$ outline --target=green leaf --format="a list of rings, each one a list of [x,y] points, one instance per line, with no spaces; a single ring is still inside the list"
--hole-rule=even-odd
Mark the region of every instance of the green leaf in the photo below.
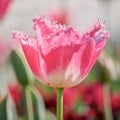
[[[89,106],[88,106],[83,102],[85,101],[80,101],[82,100],[78,101],[77,101],[75,105],[74,111],[79,114],[80,113],[82,114],[80,115],[85,115],[89,108]]]
[[[38,92],[36,88],[32,87],[31,92],[31,94],[33,106],[34,114],[33,112],[34,116],[34,120],[45,120],[45,107],[43,99],[39,92]]]
[[[11,98],[10,97],[6,97],[0,104],[0,120],[17,120],[17,115],[16,111],[15,106]]]
[[[46,120],[57,120],[56,116],[51,112],[47,110],[46,113]]]
[[[117,79],[112,81],[112,79],[110,82],[111,88],[113,92],[120,92],[120,78]]]
[[[3,99],[5,100],[1,102],[0,105],[0,120],[7,120],[7,116],[6,103],[7,99]]]
[[[14,51],[11,53],[10,60],[11,62],[16,75],[17,79],[21,85],[25,87],[26,86],[29,84],[29,80],[27,74],[27,72],[23,63],[21,59],[18,54]]]
[[[7,110],[7,112],[8,120],[17,120],[17,114],[15,105],[11,97],[9,96],[8,95],[7,102],[7,106],[6,104]]]
[[[28,85],[29,86],[25,87],[26,88],[22,90],[24,90],[23,94],[24,93],[23,99],[22,100],[24,104],[22,107],[22,108],[24,111],[25,112],[24,117],[28,119],[26,120],[47,120],[45,119],[46,117],[46,112],[44,103],[43,99],[41,95],[38,91],[34,86]]]

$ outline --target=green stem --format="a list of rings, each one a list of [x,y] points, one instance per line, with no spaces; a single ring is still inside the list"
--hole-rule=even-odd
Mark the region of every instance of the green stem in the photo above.
[[[31,95],[30,86],[28,86],[25,88],[25,92],[26,102],[27,116],[27,120],[34,120],[33,110],[32,101]]]
[[[105,120],[113,120],[112,111],[111,107],[110,94],[110,87],[109,83],[104,83],[103,88],[103,96],[104,108]]]
[[[63,90],[65,89],[61,88],[57,88],[57,120],[63,120]]]

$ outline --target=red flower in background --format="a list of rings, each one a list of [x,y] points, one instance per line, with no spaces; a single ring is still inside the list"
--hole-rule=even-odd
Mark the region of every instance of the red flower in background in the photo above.
[[[20,85],[18,84],[13,84],[15,85],[10,85],[9,88],[9,92],[13,99],[16,105],[19,105],[21,101],[22,97],[22,89]]]
[[[25,104],[25,100],[24,95],[25,97],[23,90],[23,89],[20,85],[19,83],[17,83],[9,85],[8,90],[9,88],[9,94],[12,98],[15,104],[18,115],[19,116],[25,117],[24,116],[26,115]]]
[[[67,11],[61,11],[63,10],[59,11],[54,11],[56,10],[52,11],[51,11],[48,16],[51,22],[52,21],[57,21],[55,22],[59,23],[63,25],[67,25],[68,23],[68,16]]]
[[[102,111],[103,109],[103,96],[102,85],[100,83],[96,83],[92,85],[88,85],[87,84],[86,89],[83,93],[82,97],[83,101],[84,101],[92,107],[94,107],[99,110]]]
[[[76,93],[78,97],[78,100],[80,100],[84,101],[85,104],[89,106],[88,110],[85,116],[86,116],[86,118],[96,119],[99,118],[101,120],[105,119],[104,118],[104,110],[103,103],[104,105],[103,100],[103,87],[102,83],[97,82],[97,83],[92,84],[90,85],[84,84],[75,88],[77,92]],[[120,93],[113,93],[111,90],[110,93],[111,106],[114,119],[115,120],[118,118],[120,109]]]
[[[116,94],[112,94],[111,97],[111,102],[112,110],[114,111],[118,110],[116,111],[120,110],[120,92]]]
[[[69,89],[65,89],[64,94],[63,100],[64,104],[64,108],[65,107],[69,109],[71,108],[72,109],[77,99],[76,93],[75,89],[71,88]]]
[[[71,87],[79,84],[87,75],[96,61],[107,40],[109,36],[109,33],[104,29],[104,25],[99,22],[99,21],[94,24],[93,29],[92,29],[88,32],[84,34],[83,35],[78,32],[72,27],[68,26],[69,27],[60,24],[50,23],[49,21],[45,21],[44,18],[36,18],[33,20],[34,26],[34,28],[36,32],[36,36],[34,37],[28,36],[18,32],[14,32],[13,35],[14,38],[20,41],[21,44],[25,55],[30,67],[33,72],[41,82],[45,84],[56,88],[60,88]]]
[[[97,82],[97,83],[92,84],[90,85],[86,84],[82,84],[81,86],[70,88],[65,90],[64,97],[64,119],[67,120],[82,120],[97,119],[104,120],[104,110],[103,105],[102,84]],[[15,102],[17,109],[19,115],[22,116],[25,114],[25,111],[23,111],[23,95],[21,87],[17,84],[17,85],[10,86],[9,89],[11,95]],[[56,105],[56,94],[53,90],[51,95],[50,92],[43,89],[44,90],[43,94],[40,90],[40,93],[42,93],[47,110],[48,109],[55,113]],[[116,93],[116,94],[111,92],[111,108],[112,106],[114,120],[118,120],[117,119],[119,115],[120,107],[120,93]],[[87,104],[87,108],[85,111],[85,113],[77,112],[75,109],[76,102],[80,102],[78,101],[83,101],[86,106]],[[79,107],[81,108],[81,104]]]
[[[7,11],[8,8],[12,1],[13,0],[0,0],[0,19],[2,19]]]

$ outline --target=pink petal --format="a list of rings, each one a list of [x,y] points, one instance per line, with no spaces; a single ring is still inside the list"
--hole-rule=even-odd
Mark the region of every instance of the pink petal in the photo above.
[[[90,36],[91,42],[95,43],[94,44],[94,47],[92,44],[88,44],[87,48],[86,46],[85,54],[83,51],[84,56],[82,57],[84,62],[83,65],[85,65],[81,68],[85,68],[85,70],[83,76],[88,73],[95,63],[101,51],[104,47],[107,40],[109,36],[109,32],[105,30],[104,29],[104,25],[100,24],[99,20],[98,22],[95,23],[94,28],[85,36]],[[87,60],[86,57],[89,56],[88,58],[91,58]],[[89,63],[86,62],[89,61]],[[90,55],[91,53],[91,57]]]
[[[91,61],[91,59],[93,56],[95,48],[95,42],[94,41],[90,39],[91,40],[88,40],[86,44],[82,46],[81,45],[80,52],[81,57],[80,55],[81,65],[80,63],[81,74],[83,77],[87,75],[88,71],[88,68]]]
[[[74,86],[80,83],[86,76],[90,70],[93,66],[105,44],[108,37],[109,37],[109,33],[104,29],[104,25],[99,22],[99,21],[95,23],[92,30],[81,36],[76,30],[71,27],[63,26],[59,24],[55,24],[49,23],[41,18],[37,18],[33,20],[34,24],[34,28],[36,32],[37,33],[35,38],[34,39],[28,36],[24,36],[20,33],[17,33],[13,34],[15,38],[19,40],[22,46],[27,60],[34,74],[44,83],[53,87],[69,87]]]
[[[18,40],[19,40],[22,46],[24,53],[29,64],[31,68],[31,69],[35,75],[40,76],[40,68],[41,70],[40,65],[39,56],[39,52],[37,48],[36,40],[29,37],[30,36],[25,36],[21,33],[17,32],[13,32],[13,37]]]
[[[48,73],[58,70],[60,70],[64,71],[70,62],[73,55],[79,48],[77,45],[73,47],[72,44],[71,46],[61,47],[56,48],[50,51],[47,55],[43,56],[42,56],[46,64]]]
[[[86,42],[85,42],[79,46],[79,50],[75,53],[74,54],[72,58],[70,63],[72,67],[73,74],[75,74],[77,71],[78,73],[79,74],[81,78],[80,78],[82,81],[83,76],[84,78],[87,72],[87,68],[91,60],[92,55],[93,57],[95,46],[95,42],[89,38],[84,38],[81,40],[85,41],[86,39]]]
[[[107,37],[105,40],[104,38],[101,42],[97,43],[95,50],[94,48],[94,53],[92,57],[91,56],[91,60],[86,70],[87,70],[88,73],[93,66],[98,58],[98,57],[100,53],[104,47],[106,43]]]
[[[12,1],[13,0],[0,0],[0,19],[2,19],[7,11],[8,8]]]
[[[39,55],[39,51],[38,51],[33,47],[32,47],[29,45],[25,45],[22,43],[21,42],[23,50],[27,60],[31,68],[31,69],[36,76],[40,76],[40,66]]]
[[[54,71],[58,69],[61,70],[65,70],[66,68],[69,64],[74,53],[78,51],[79,49],[80,44],[79,46],[79,44],[81,41],[79,34],[71,29],[70,27],[68,30],[62,32],[58,35],[54,36],[51,40],[51,41],[47,47],[45,45],[44,48],[45,46],[43,53],[43,55],[42,56],[46,64],[48,73]],[[46,53],[48,54],[45,54]]]

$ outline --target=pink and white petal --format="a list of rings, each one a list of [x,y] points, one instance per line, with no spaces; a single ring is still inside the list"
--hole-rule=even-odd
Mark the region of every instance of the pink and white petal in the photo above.
[[[79,58],[81,62],[80,65],[81,72],[81,76],[83,77],[87,75],[87,70],[89,65],[91,61],[91,59],[93,56],[95,48],[95,43],[92,39],[88,38],[89,39],[86,43],[86,44],[83,45],[80,50],[80,58]],[[82,49],[82,53],[81,51]]]
[[[47,55],[42,56],[46,64],[47,68],[47,72],[50,73],[57,70],[62,70],[66,69],[67,66],[70,62],[73,55],[76,49],[77,51],[77,48],[74,49],[74,47],[68,46],[64,47],[60,46],[60,47],[55,48],[50,51]]]
[[[98,24],[98,25],[93,28],[89,34],[88,32],[88,36],[92,37],[90,38],[93,43],[95,44],[94,47],[92,51],[92,53],[87,52],[90,51],[91,51],[90,48],[91,47],[93,46],[90,44],[89,45],[86,49],[85,52],[85,54],[89,54],[85,56],[87,56],[91,54],[91,57],[88,57],[91,59],[87,60],[90,62],[87,64],[88,65],[81,68],[85,68],[83,76],[88,73],[95,63],[101,51],[105,45],[106,42],[109,36],[109,32],[105,30],[104,31],[104,26],[99,23]],[[87,62],[83,62],[83,66],[85,63]],[[82,58],[84,58],[83,56]]]
[[[25,45],[22,43],[21,42],[23,50],[26,58],[29,64],[32,71],[36,76],[40,76],[41,73],[40,68],[39,54],[39,51],[34,48],[34,47],[27,44]]]
[[[42,49],[46,49],[43,52],[43,56],[42,56],[45,61],[45,62],[47,66],[48,73],[54,71],[58,69],[61,70],[67,69],[66,68],[70,62],[72,57],[74,53],[75,52],[79,50],[79,46],[78,41],[81,41],[80,36],[79,37],[77,32],[73,33],[73,31],[69,30],[65,32],[62,32],[58,35],[54,36],[51,40],[51,41],[47,47],[46,47]],[[74,39],[74,44],[73,42]]]
[[[100,30],[98,31],[94,34],[93,39],[95,40],[96,44],[96,49],[102,49],[104,46],[106,42],[109,37],[109,32],[105,30]]]
[[[39,56],[39,52],[37,48],[37,41],[36,43],[37,40],[30,37],[31,36],[24,35],[20,32],[13,32],[13,38],[14,38],[20,42],[24,52],[26,58],[29,64],[31,69],[36,76],[40,76],[40,63]]]
[[[51,30],[50,25],[49,25],[44,21],[42,17],[38,18],[33,19],[33,27],[37,33],[38,27],[40,29],[41,35],[44,39],[47,34],[51,34]]]
[[[97,43],[95,50],[94,48],[94,53],[92,57],[91,56],[91,60],[87,68],[87,72],[91,71],[89,70],[91,69],[98,58],[99,55],[104,47],[106,43],[107,38],[103,39],[105,40],[101,40],[101,43],[100,41],[98,45]]]
[[[91,59],[88,66],[86,67],[86,73],[88,73],[95,63],[101,51],[101,52],[105,45],[108,38],[109,37],[109,33],[107,31],[103,31],[101,32],[99,31],[99,34],[98,33],[96,35],[95,34],[93,38],[96,43],[96,45],[95,45],[94,53],[93,56],[91,56]],[[95,37],[96,36],[96,37]]]
[[[86,74],[86,69],[89,64],[89,63],[94,51],[95,45],[94,41],[91,41],[91,39],[89,39],[85,41],[87,42],[79,46],[79,50],[75,52],[74,53],[72,57],[71,61],[66,70],[66,71],[65,75],[66,79],[70,77],[68,76],[72,76],[71,78],[72,82],[79,81],[75,83],[76,85],[76,83],[80,83],[80,81],[82,81]]]
[[[64,30],[60,33],[54,37],[52,39],[52,43],[53,43],[60,46],[70,46],[72,43],[72,45],[79,44],[82,42],[81,37],[81,35],[71,27],[67,27],[69,28],[65,28],[65,30]]]

